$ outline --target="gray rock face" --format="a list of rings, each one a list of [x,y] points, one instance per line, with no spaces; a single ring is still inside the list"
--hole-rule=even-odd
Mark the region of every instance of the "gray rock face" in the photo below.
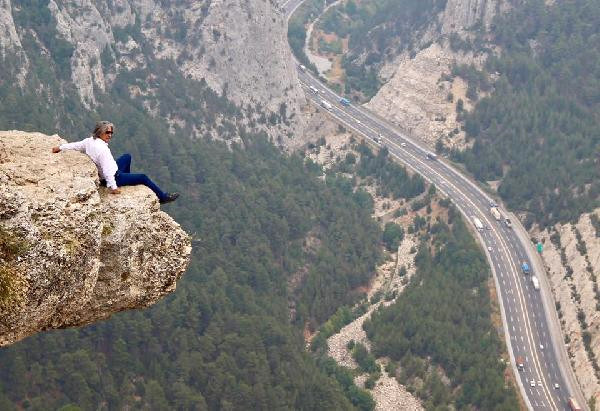
[[[263,112],[267,117],[272,113],[278,114],[284,104],[287,120],[274,127],[261,126],[250,116],[246,126],[257,131],[264,131],[274,137],[282,134],[301,133],[304,124],[298,109],[304,102],[304,96],[298,82],[287,42],[287,28],[284,17],[271,1],[255,0],[185,0],[168,2],[157,0],[49,0],[48,8],[54,18],[59,36],[75,48],[70,61],[71,79],[83,104],[92,109],[97,102],[99,93],[109,90],[117,74],[135,71],[142,72],[162,61],[172,61],[183,77],[205,82],[218,93],[226,90],[226,97],[241,107]],[[14,15],[19,6],[7,0],[0,0],[0,30],[8,34],[0,36],[0,52],[9,51],[18,55],[23,48],[21,40],[30,31],[15,25]],[[146,77],[130,85],[131,96],[151,99],[158,93],[153,87],[157,73],[148,72]],[[184,121],[172,107],[166,118],[173,125],[183,126]],[[196,125],[198,137],[204,133],[201,122]],[[152,113],[151,104],[146,104],[147,109]]]
[[[21,47],[20,40],[16,32],[14,22],[11,11],[11,4],[10,0],[0,0],[0,28],[3,34],[0,38],[0,52],[3,57],[7,50],[15,46],[17,47]]]
[[[298,85],[296,71],[292,61],[286,35],[287,29],[283,15],[279,12],[267,1],[260,2],[243,0],[212,0],[201,30],[205,54],[199,64],[190,59],[184,66],[186,73],[198,79],[204,77],[213,88],[220,90],[227,85],[228,96],[236,102],[245,104],[252,103],[262,104],[272,111],[278,111],[280,103],[286,103],[294,111],[304,97],[302,90]],[[211,58],[214,62],[211,68]]]
[[[176,282],[187,268],[191,251],[190,238],[172,218],[160,210],[156,195],[144,186],[122,187],[122,194],[112,195],[104,188],[99,188],[96,167],[85,154],[71,151],[52,154],[51,147],[64,143],[61,137],[12,131],[0,133],[0,346],[11,344],[25,337],[43,330],[83,325],[107,318],[114,313],[128,309],[147,307],[175,290]],[[20,253],[11,259],[4,251],[3,242],[7,235],[22,245]]]
[[[490,26],[495,15],[508,9],[510,0],[448,0],[444,12],[440,15],[441,29],[441,33],[446,34],[469,28],[480,22],[486,29]]]

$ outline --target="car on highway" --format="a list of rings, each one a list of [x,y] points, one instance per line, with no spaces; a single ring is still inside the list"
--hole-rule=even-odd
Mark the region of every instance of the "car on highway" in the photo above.
[[[530,382],[530,386],[533,387],[537,386],[536,385],[535,380],[531,380]]]
[[[346,98],[342,98],[338,101],[344,106],[350,106],[350,100],[349,100]]]
[[[310,91],[315,94],[318,94],[319,92],[317,88],[311,85],[312,86],[309,86]]]
[[[539,346],[541,351],[542,349],[543,351],[544,347],[541,343]]]
[[[554,389],[558,390],[559,388],[560,390],[560,385],[557,383],[554,384]]]
[[[492,251],[492,247],[490,246],[488,246],[487,249],[490,253]]]
[[[496,202],[492,200],[489,204],[490,208],[494,208],[499,206],[497,204]]]
[[[304,72],[306,71],[306,67],[304,65],[300,64],[299,66],[300,70]]]
[[[402,147],[406,147],[407,144],[405,142],[401,142],[400,145]]]
[[[537,383],[538,387],[541,387],[542,385],[541,379],[540,381],[539,379]]]

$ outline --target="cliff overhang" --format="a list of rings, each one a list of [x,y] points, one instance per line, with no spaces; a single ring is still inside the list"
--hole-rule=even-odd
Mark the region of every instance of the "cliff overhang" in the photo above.
[[[177,280],[182,276],[190,261],[191,247],[190,237],[169,215],[161,211],[155,194],[144,186],[123,187],[121,194],[113,195],[99,185],[96,167],[85,154],[70,151],[53,154],[50,148],[66,142],[58,136],[12,131],[0,131],[0,346],[8,345],[35,333],[45,330],[85,325],[104,319],[119,311],[147,307],[175,290]]]

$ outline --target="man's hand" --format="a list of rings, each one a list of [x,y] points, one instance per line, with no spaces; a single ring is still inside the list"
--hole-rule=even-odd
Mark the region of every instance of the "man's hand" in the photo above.
[[[61,149],[57,146],[52,148],[52,153],[57,153],[61,151]]]
[[[120,194],[121,192],[119,188],[115,189],[111,189],[110,192],[112,194]]]

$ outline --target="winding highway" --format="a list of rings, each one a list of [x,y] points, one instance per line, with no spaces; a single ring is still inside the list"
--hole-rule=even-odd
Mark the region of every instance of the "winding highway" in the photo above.
[[[445,160],[428,156],[429,150],[404,134],[391,123],[360,106],[339,104],[341,97],[321,83],[318,79],[294,62],[298,68],[298,77],[309,99],[341,124],[370,140],[375,144],[387,147],[391,155],[431,182],[451,200],[474,227],[474,217],[481,221],[483,229],[475,230],[490,263],[498,295],[504,329],[504,335],[517,383],[528,408],[536,410],[570,410],[569,397],[574,397],[582,408],[586,406],[569,364],[550,288],[540,261],[525,230],[507,210],[499,208],[503,216],[510,216],[514,226],[508,227],[503,217],[499,222],[490,214],[490,206],[494,203],[492,198],[467,177]],[[280,7],[288,18],[304,0],[285,0],[280,3]],[[520,267],[524,261],[531,267],[531,274],[525,275]],[[535,274],[540,281],[539,290],[535,290],[531,278]],[[515,363],[518,358],[524,359],[524,367],[520,371]]]

